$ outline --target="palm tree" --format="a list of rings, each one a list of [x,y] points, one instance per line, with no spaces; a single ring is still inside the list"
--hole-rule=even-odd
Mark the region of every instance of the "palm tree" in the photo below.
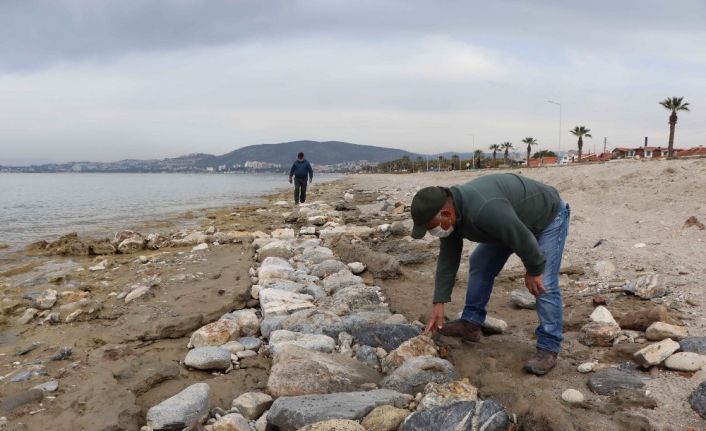
[[[668,148],[668,158],[673,158],[673,148],[675,127],[677,122],[677,111],[690,111],[688,102],[683,102],[684,97],[672,97],[659,102],[663,107],[671,111],[669,119],[670,128]]]
[[[475,166],[479,169],[481,168],[481,160],[483,155],[483,151],[481,150],[475,150],[474,153],[474,159],[477,159],[477,162],[478,163],[474,162]]]
[[[490,150],[493,150],[493,166],[495,166],[496,156],[497,151],[502,149],[501,145],[499,144],[494,144],[489,147]]]
[[[574,129],[570,130],[570,133],[578,137],[578,157],[579,163],[582,162],[583,137],[592,138],[591,134],[589,129],[584,126],[576,126]]]
[[[509,159],[509,150],[514,149],[513,144],[510,142],[505,142],[501,144],[501,149],[505,150],[504,151],[504,162],[507,166]]]
[[[530,165],[531,146],[534,145],[538,145],[538,141],[535,138],[531,137],[527,137],[522,140],[522,144],[523,143],[527,145],[527,167],[531,166]]]

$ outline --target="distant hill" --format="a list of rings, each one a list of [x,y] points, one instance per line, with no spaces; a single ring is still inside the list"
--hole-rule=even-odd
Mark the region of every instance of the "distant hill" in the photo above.
[[[297,153],[301,151],[305,153],[305,157],[312,163],[322,165],[329,165],[353,161],[365,160],[373,162],[381,162],[393,160],[405,156],[414,157],[418,155],[404,150],[334,141],[319,142],[317,141],[304,140],[275,144],[266,144],[247,146],[220,156],[206,157],[195,162],[200,166],[228,165],[241,164],[247,161],[259,161],[280,164],[284,167],[288,166],[296,159]]]

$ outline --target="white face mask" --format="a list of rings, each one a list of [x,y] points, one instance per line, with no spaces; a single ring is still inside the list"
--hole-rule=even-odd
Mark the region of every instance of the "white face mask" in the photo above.
[[[453,226],[451,226],[447,229],[446,230],[441,227],[441,225],[439,225],[428,231],[430,234],[439,238],[445,238],[449,236],[453,231]]]

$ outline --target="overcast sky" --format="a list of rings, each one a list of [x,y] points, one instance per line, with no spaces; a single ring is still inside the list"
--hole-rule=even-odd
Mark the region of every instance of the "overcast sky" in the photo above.
[[[50,160],[55,161],[169,157],[195,152],[219,154],[248,145],[305,139],[332,140],[400,148],[416,152],[469,151],[507,140],[519,144],[526,135],[538,138],[542,148],[557,149],[559,137],[559,108],[546,100],[560,101],[563,108],[561,149],[577,147],[568,129],[585,124],[594,134],[585,147],[602,149],[603,136],[608,138],[608,147],[640,145],[647,135],[652,145],[667,145],[668,112],[656,102],[670,96],[685,96],[693,111],[679,114],[676,147],[706,145],[706,2],[700,0],[542,1],[314,0],[203,1],[0,0],[0,162]]]

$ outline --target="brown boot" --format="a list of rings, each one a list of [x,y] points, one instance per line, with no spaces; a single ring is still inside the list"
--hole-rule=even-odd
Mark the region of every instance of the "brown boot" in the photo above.
[[[480,326],[474,323],[460,319],[459,319],[443,324],[445,325],[438,331],[441,335],[453,337],[458,337],[465,342],[477,342],[480,340],[482,331]]]
[[[539,376],[544,375],[554,368],[557,362],[558,353],[552,352],[541,348],[537,348],[537,351],[534,357],[527,361],[524,365],[525,371]]]

